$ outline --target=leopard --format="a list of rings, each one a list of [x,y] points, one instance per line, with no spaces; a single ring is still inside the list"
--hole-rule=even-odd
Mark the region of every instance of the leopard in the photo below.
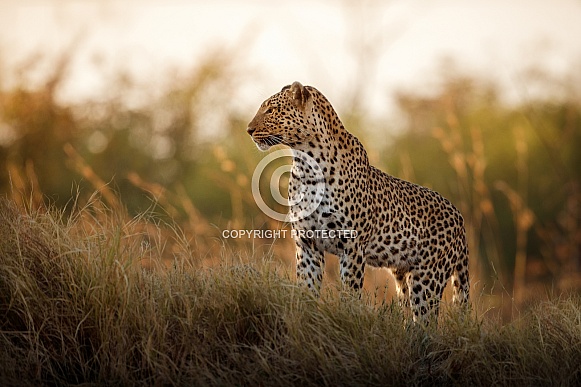
[[[306,216],[296,216],[291,222],[296,253],[296,276],[298,283],[305,285],[316,297],[320,297],[326,252],[338,256],[341,285],[356,294],[361,294],[366,266],[388,269],[395,281],[396,295],[400,305],[410,311],[413,321],[426,321],[431,317],[437,317],[445,286],[450,282],[453,288],[452,303],[458,305],[467,305],[469,301],[469,257],[464,220],[459,210],[447,199],[432,189],[392,176],[371,165],[366,150],[358,138],[346,130],[334,108],[324,95],[314,87],[294,82],[264,101],[247,127],[247,132],[261,152],[279,145],[290,148],[292,157],[288,187],[288,199],[303,195],[300,203],[291,203],[289,211],[295,215],[299,214],[306,204],[319,203],[315,210]],[[315,183],[323,183],[324,191],[318,192],[314,189]],[[314,159],[318,174],[313,173],[309,158]],[[351,230],[350,234],[332,233],[341,230]],[[314,234],[315,230],[324,230],[326,234]]]

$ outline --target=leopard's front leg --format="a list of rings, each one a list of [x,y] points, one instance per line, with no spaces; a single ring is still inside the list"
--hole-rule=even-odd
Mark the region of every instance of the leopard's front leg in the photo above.
[[[361,290],[363,287],[365,264],[364,249],[359,246],[355,246],[355,247],[347,249],[340,256],[340,275],[343,286],[351,289],[356,295],[361,296]]]
[[[316,297],[319,297],[321,288],[324,265],[324,253],[315,248],[313,240],[304,238],[297,237],[295,240],[296,248],[296,272],[298,284],[306,285],[311,290]]]

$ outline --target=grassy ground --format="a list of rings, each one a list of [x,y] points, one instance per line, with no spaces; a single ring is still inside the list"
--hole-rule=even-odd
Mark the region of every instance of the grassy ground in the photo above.
[[[406,323],[402,310],[390,303],[371,306],[366,302],[329,294],[319,301],[312,298],[268,262],[252,264],[225,264],[218,268],[202,269],[178,254],[175,266],[167,270],[142,269],[141,260],[156,254],[137,229],[140,220],[123,221],[112,213],[65,216],[43,212],[25,213],[6,200],[0,198],[0,385],[72,385],[85,383],[103,385],[397,385],[581,385],[581,297],[566,296],[539,303],[518,319],[504,325],[492,319],[445,310],[437,326],[426,328]]]

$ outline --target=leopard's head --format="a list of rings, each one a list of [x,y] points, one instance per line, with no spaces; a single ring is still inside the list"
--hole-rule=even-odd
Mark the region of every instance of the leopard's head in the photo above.
[[[263,102],[255,116],[248,126],[247,131],[260,150],[265,151],[272,146],[279,144],[287,145],[292,148],[304,143],[313,135],[313,129],[309,119],[312,112],[312,97],[311,92],[315,90],[309,87],[305,87],[298,82],[294,82],[292,85],[283,87],[280,92],[272,96]]]

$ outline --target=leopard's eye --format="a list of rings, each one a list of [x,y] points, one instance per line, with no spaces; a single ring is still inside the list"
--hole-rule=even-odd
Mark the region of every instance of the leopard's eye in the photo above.
[[[264,114],[271,114],[272,112],[272,108],[268,107],[264,112]]]

